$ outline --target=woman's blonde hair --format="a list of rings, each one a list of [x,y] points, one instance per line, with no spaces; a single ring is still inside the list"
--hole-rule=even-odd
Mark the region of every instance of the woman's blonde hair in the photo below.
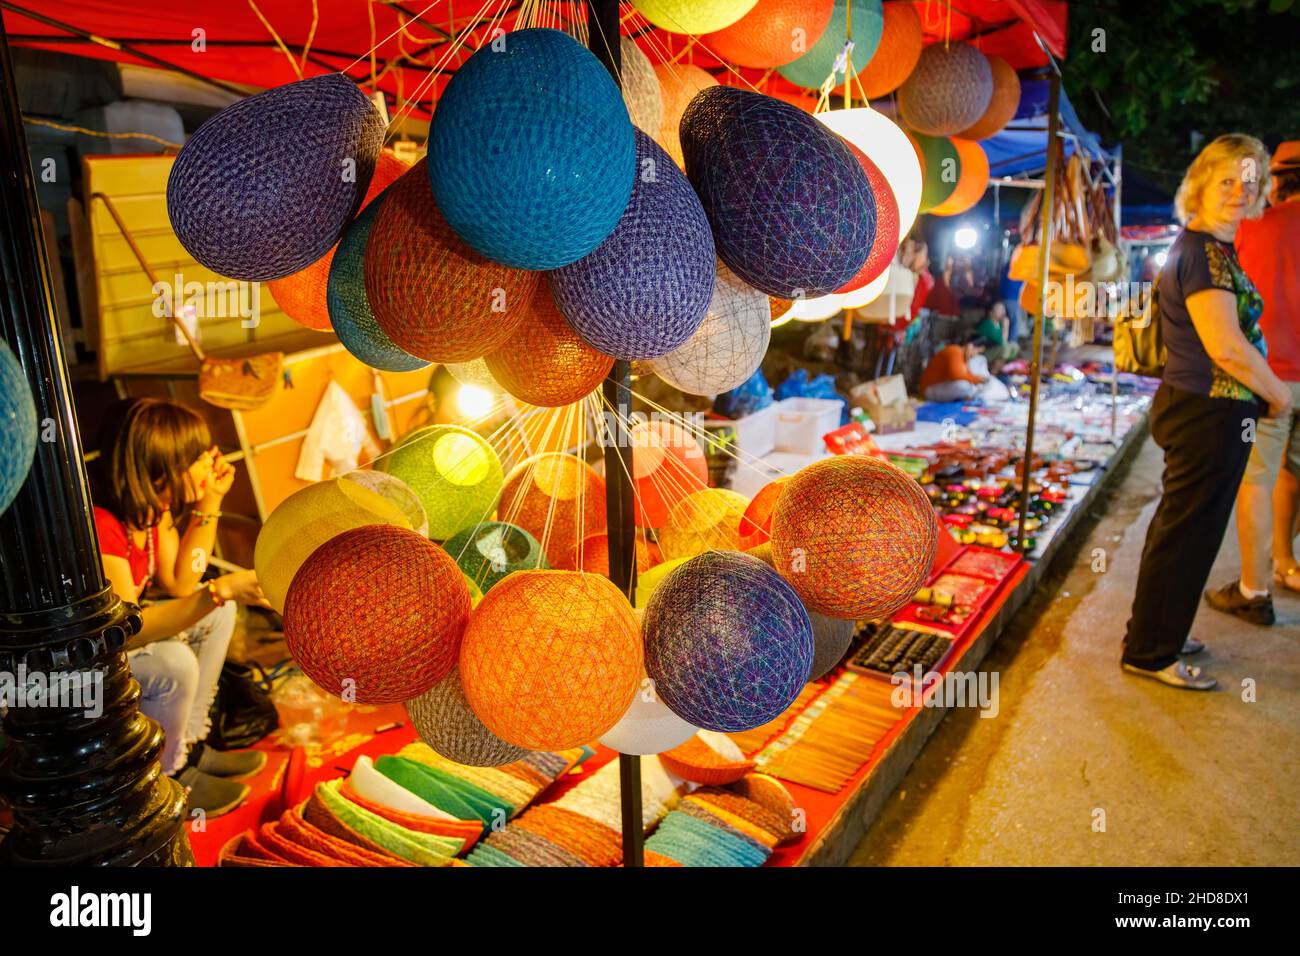
[[[1246,218],[1258,218],[1262,215],[1270,188],[1269,171],[1270,156],[1260,139],[1244,134],[1234,133],[1220,136],[1203,148],[1188,168],[1175,196],[1175,213],[1180,222],[1186,224],[1200,209],[1201,196],[1216,165],[1225,160],[1253,161],[1253,176],[1259,187],[1253,201],[1246,211]]]

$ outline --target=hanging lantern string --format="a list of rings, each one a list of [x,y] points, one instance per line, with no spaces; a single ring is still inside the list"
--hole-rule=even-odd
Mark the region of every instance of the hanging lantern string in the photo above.
[[[735,76],[750,89],[757,93],[761,92],[755,85],[722,57],[710,49],[697,34],[683,32],[687,38],[687,42],[683,49],[674,54],[669,44],[658,35],[654,29],[650,29],[645,35],[658,56],[661,63],[669,67],[674,72],[674,78],[679,78],[675,66],[682,56],[690,53],[696,44],[721,64],[727,71]],[[630,13],[623,21],[631,19]]]
[[[399,19],[399,25],[397,29],[381,40],[373,44],[370,49],[339,71],[345,74],[359,63],[373,55],[379,47],[386,43],[404,30],[405,26]],[[421,18],[444,0],[433,0],[427,6],[413,17],[417,19]],[[374,6],[368,0],[368,7]]]
[[[312,18],[309,32],[301,53],[299,74],[305,69],[309,52],[312,45],[317,28],[319,19],[319,11],[318,0],[312,0]]]
[[[289,62],[299,80],[303,79],[303,69],[295,59],[275,29],[258,7],[255,0],[247,0],[249,6],[261,22],[271,36],[273,40]]]

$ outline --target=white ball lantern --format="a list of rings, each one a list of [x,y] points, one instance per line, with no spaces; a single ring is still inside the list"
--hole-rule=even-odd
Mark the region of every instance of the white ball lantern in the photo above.
[[[921,201],[923,177],[916,151],[900,127],[882,114],[867,106],[818,113],[815,117],[834,132],[854,145],[876,164],[893,190],[898,205],[900,237],[906,237],[916,219]]]

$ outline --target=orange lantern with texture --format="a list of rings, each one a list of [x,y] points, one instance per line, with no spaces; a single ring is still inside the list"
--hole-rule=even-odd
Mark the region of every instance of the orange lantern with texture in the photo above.
[[[636,424],[630,431],[636,526],[658,528],[666,523],[671,507],[687,496],[708,487],[708,469],[706,456],[700,446],[684,427],[672,421],[654,420]]]
[[[606,529],[606,483],[587,463],[572,455],[560,453],[544,453],[528,459],[516,466],[507,478],[499,498],[498,519],[524,529],[540,542],[551,567],[575,567],[581,541]]]
[[[558,407],[578,401],[599,387],[612,368],[614,359],[587,345],[573,330],[556,305],[548,282],[544,281],[534,296],[523,321],[510,339],[485,358],[487,368],[497,383],[514,397],[529,404],[544,407]]]
[[[654,68],[661,86],[664,107],[662,122],[659,131],[644,131],[653,134],[653,138],[671,157],[678,166],[684,169],[684,158],[680,141],[679,131],[681,118],[691,100],[702,90],[719,85],[718,81],[706,71],[693,65],[678,62],[671,64],[659,63]]]
[[[988,56],[993,76],[993,95],[989,105],[982,116],[973,125],[956,135],[961,139],[978,140],[990,137],[1001,131],[1015,116],[1018,110],[1021,93],[1020,80],[1015,70],[1002,57]]]
[[[979,202],[988,186],[990,169],[987,156],[980,144],[976,141],[952,137],[951,141],[957,151],[960,162],[960,172],[956,187],[947,199],[927,211],[931,214],[941,216],[954,216],[966,212]]]
[[[912,598],[928,576],[937,549],[934,510],[923,490],[910,476],[889,464],[862,456],[833,456],[803,468],[784,485],[772,520],[771,542],[775,568],[788,580],[808,608],[832,617],[877,620],[892,615]]]
[[[279,279],[268,281],[267,287],[278,306],[294,321],[308,328],[327,332],[332,328],[328,312],[326,296],[329,273],[337,247],[337,243],[324,256],[302,270]],[[374,172],[361,207],[365,209],[388,185],[397,180],[409,167],[390,150],[382,150],[379,155]]]
[[[674,505],[664,526],[659,532],[659,543],[664,559],[689,558],[709,551],[740,550],[740,527],[749,499],[738,493],[726,489],[710,488],[690,495]]]
[[[758,0],[757,4],[741,19],[729,26],[700,38],[703,47],[722,60],[741,66],[757,68],[774,68],[792,62],[805,54],[822,36],[830,22],[835,0]]]
[[[505,578],[486,595],[474,613],[461,644],[459,662],[462,687],[473,712],[492,733],[508,743],[534,750],[562,750],[591,742],[613,727],[627,710],[637,690],[642,672],[642,644],[633,608],[618,588],[601,576],[567,571],[520,571]]]
[[[923,33],[921,20],[912,2],[884,2],[883,7],[883,30],[880,42],[872,58],[858,71],[855,82],[850,84],[851,95],[876,99],[894,91],[905,81],[915,68],[922,52]],[[843,95],[844,89],[842,84],[833,95]]]
[[[751,501],[745,511],[740,527],[740,549],[747,551],[769,541],[771,532],[772,518],[782,489],[788,478],[779,478],[765,485]]]
[[[608,533],[603,532],[588,537],[582,543],[580,557],[582,572],[609,576],[609,553]],[[636,562],[638,574],[642,574],[662,561],[662,555],[658,545],[648,540],[644,533],[637,533],[635,541]]]

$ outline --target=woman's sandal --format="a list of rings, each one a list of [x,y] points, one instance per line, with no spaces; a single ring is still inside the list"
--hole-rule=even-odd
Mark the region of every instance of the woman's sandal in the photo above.
[[[1300,566],[1292,566],[1284,571],[1274,570],[1273,577],[1273,581],[1285,589],[1294,592],[1300,593],[1300,586],[1295,586],[1289,583],[1289,579],[1294,578],[1300,578]]]

